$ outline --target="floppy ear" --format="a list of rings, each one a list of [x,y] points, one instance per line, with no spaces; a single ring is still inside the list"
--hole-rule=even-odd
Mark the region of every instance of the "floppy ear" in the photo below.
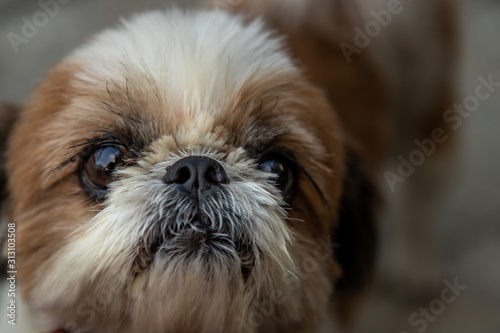
[[[364,169],[361,161],[352,150],[347,150],[347,169],[346,176],[343,182],[343,190],[339,208],[339,224],[334,233],[335,255],[343,274],[336,284],[336,292],[339,300],[338,312],[342,321],[349,321],[354,306],[371,281],[373,276],[375,263],[377,238],[376,223],[376,209],[378,198],[377,192],[368,173]]]
[[[2,212],[1,208],[7,196],[6,189],[6,184],[7,182],[5,170],[6,156],[7,145],[9,136],[14,124],[18,118],[21,108],[17,106],[10,104],[2,104],[0,107],[0,215]]]

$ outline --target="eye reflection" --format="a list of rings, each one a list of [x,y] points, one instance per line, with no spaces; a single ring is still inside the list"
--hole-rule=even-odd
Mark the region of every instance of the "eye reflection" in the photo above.
[[[293,171],[294,165],[291,165],[292,163],[286,159],[281,157],[271,157],[273,158],[268,158],[261,162],[260,165],[261,170],[265,172],[274,174],[277,176],[275,180],[276,185],[282,192],[285,198],[289,197],[295,180],[295,175]]]
[[[94,151],[85,163],[84,175],[89,184],[94,188],[100,190],[106,190],[110,181],[111,175],[117,164],[123,159],[123,151],[117,146],[108,145],[106,146],[100,147]]]

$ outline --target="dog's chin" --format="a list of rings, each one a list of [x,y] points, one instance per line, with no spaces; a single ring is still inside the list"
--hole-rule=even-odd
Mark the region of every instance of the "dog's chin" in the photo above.
[[[158,258],[164,261],[172,261],[188,265],[193,262],[202,262],[207,266],[221,262],[239,264],[241,271],[242,278],[246,281],[251,273],[254,262],[253,246],[243,237],[231,237],[227,229],[223,227],[217,227],[205,214],[197,213],[191,220],[180,224],[169,221],[157,224],[150,234],[140,246],[133,270],[135,274],[139,274],[150,267],[154,260]],[[228,225],[229,221],[223,221],[220,226]],[[169,225],[166,229],[163,224]]]

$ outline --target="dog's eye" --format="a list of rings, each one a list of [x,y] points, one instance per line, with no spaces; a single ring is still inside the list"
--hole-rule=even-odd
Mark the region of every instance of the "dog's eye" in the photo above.
[[[106,191],[111,177],[111,174],[114,170],[116,166],[123,158],[123,151],[120,147],[112,145],[105,145],[94,150],[85,163],[83,176],[88,185],[94,190],[101,191]]]
[[[281,157],[273,157],[265,159],[260,163],[260,167],[262,171],[275,174],[277,177],[275,180],[277,186],[282,192],[286,200],[290,197],[294,182],[295,182],[295,166],[292,162],[285,158]]]

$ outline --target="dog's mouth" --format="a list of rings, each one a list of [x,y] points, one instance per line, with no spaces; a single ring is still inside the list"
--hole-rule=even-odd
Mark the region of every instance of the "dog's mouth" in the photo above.
[[[139,246],[133,268],[135,273],[139,274],[150,266],[157,256],[166,256],[170,258],[177,257],[182,257],[187,262],[196,258],[208,261],[214,258],[233,258],[240,261],[241,265],[241,274],[246,281],[252,270],[255,260],[253,248],[248,242],[241,238],[235,239],[231,237],[227,226],[230,223],[226,221],[219,221],[215,224],[207,215],[198,213],[189,222],[180,224],[169,221],[162,223],[157,223],[148,233],[144,238]]]
[[[197,236],[200,234],[209,234],[217,232],[216,227],[209,218],[205,214],[201,213],[197,213],[189,222],[178,224],[180,223],[167,222],[168,224],[166,231],[165,239],[167,240],[179,237],[188,236]],[[219,233],[224,231],[223,230],[219,230]]]

